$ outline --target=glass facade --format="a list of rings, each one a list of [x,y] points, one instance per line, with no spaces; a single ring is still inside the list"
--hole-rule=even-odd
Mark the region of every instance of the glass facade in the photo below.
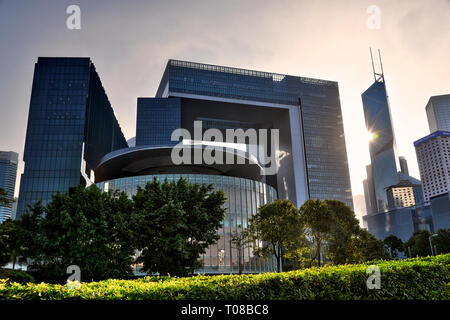
[[[18,153],[12,152],[0,151],[0,189],[5,190],[9,199],[13,200],[14,198],[16,179],[17,170],[18,162]],[[0,206],[0,223],[9,218],[12,218],[13,205],[8,206]]]
[[[25,167],[21,179],[17,215],[18,219],[29,204],[42,200],[44,204],[50,200],[53,194],[59,191],[64,192],[81,183],[86,183],[87,179],[93,180],[91,172],[96,166],[103,155],[113,150],[127,147],[127,144],[94,66],[89,58],[38,58],[35,68],[28,120],[24,154]]]
[[[434,230],[445,229],[450,229],[450,192],[443,194],[431,198],[430,201],[433,217],[433,222]]]
[[[337,86],[324,86],[310,85],[308,90],[303,91],[301,98],[301,106],[303,130],[310,198],[315,199],[332,199],[342,201],[353,209],[353,202],[349,174],[344,131],[338,90]]]
[[[222,190],[226,194],[227,200],[225,206],[227,209],[226,216],[222,227],[218,231],[221,237],[216,245],[211,245],[201,257],[204,267],[196,272],[201,273],[237,273],[239,269],[238,262],[239,261],[238,254],[235,244],[231,242],[231,238],[232,233],[238,232],[238,226],[247,227],[250,216],[257,211],[258,207],[267,203],[274,201],[277,197],[275,189],[262,182],[241,178],[226,176],[198,174],[168,174],[166,175],[149,175],[121,178],[97,183],[97,185],[102,191],[114,190],[118,190],[126,192],[130,198],[136,191],[138,186],[144,186],[148,181],[152,181],[155,176],[160,182],[167,178],[169,181],[178,180],[182,177],[193,183],[206,184],[212,184],[216,190]],[[243,272],[248,273],[255,273],[273,271],[276,269],[276,262],[271,260],[265,261],[254,256],[251,248],[245,247],[241,256],[243,258],[241,264]]]
[[[403,241],[407,241],[415,231],[422,230],[427,230],[434,233],[433,223],[434,217],[430,205],[424,206],[414,206],[399,208],[385,212],[378,213],[364,216],[363,221],[369,232],[374,235],[378,239],[383,240],[388,236],[393,235],[397,236]]]
[[[430,131],[430,132],[441,131],[450,131],[450,95],[441,95],[439,96],[432,96],[426,106],[426,110]]]
[[[344,202],[351,207],[353,206],[344,133],[338,86],[336,82],[294,76],[212,65],[174,60],[169,60],[156,95],[158,97],[169,97],[178,95],[199,99],[206,96],[218,99],[232,99],[263,106],[289,106],[298,107],[300,115],[303,132],[296,132],[303,143],[293,145],[290,141],[291,147],[303,149],[298,154],[305,154],[309,198],[336,199]],[[243,112],[240,121],[250,123],[254,121]],[[221,121],[219,128],[224,126],[225,122]],[[289,120],[285,127],[289,127]],[[203,118],[209,118],[205,114]],[[247,124],[242,127],[248,128]],[[220,118],[214,121],[219,122]]]
[[[171,134],[176,129],[181,128],[181,98],[138,98],[137,105],[136,139],[136,146],[151,145],[171,145],[177,143],[171,141]]]
[[[369,144],[369,148],[371,160],[371,167],[372,173],[371,175],[375,197],[376,212],[380,212],[388,210],[388,203],[386,189],[388,187],[397,184],[398,180],[398,173],[400,167],[397,152],[390,111],[385,84],[383,81],[375,81],[362,95],[362,99],[367,130],[371,133],[373,137]],[[375,212],[367,212],[370,214]]]

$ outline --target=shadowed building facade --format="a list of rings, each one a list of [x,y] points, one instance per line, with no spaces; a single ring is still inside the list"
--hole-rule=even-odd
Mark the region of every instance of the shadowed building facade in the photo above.
[[[89,58],[44,58],[40,57],[35,65],[24,153],[23,159],[25,163],[24,172],[21,177],[20,191],[17,212],[18,219],[28,206],[40,201],[46,204],[57,191],[65,192],[81,183],[89,185],[94,181],[93,171],[103,155],[117,149],[123,148],[128,146],[119,125],[94,65]]]
[[[234,236],[248,226],[248,221],[261,205],[273,202],[277,197],[276,189],[264,182],[264,178],[261,174],[261,167],[250,154],[243,154],[247,164],[236,165],[216,164],[208,166],[202,165],[173,165],[171,157],[172,146],[168,145],[140,146],[118,150],[105,155],[95,171],[97,186],[103,191],[116,190],[125,191],[130,198],[136,193],[138,186],[145,187],[146,183],[156,179],[162,182],[166,179],[170,182],[177,181],[181,178],[185,179],[192,183],[211,185],[217,190],[222,190],[226,196],[226,215],[221,227],[218,231],[220,238],[216,244],[210,245],[200,257],[203,267],[195,273],[238,273],[240,261],[242,272],[249,273],[272,272],[276,270],[276,263],[274,259],[265,260],[254,255],[253,250],[250,246],[246,246],[240,250],[232,240]],[[204,150],[205,146],[197,145],[193,149]],[[234,152],[232,150],[225,148],[223,153]]]
[[[367,213],[381,212],[388,209],[388,200],[386,192],[386,188],[398,183],[398,172],[400,167],[392,124],[389,104],[384,79],[384,77],[379,77],[362,95],[362,99],[366,125],[367,129],[372,136],[369,146],[371,164],[368,170],[370,170],[370,175],[367,183],[371,184],[370,188],[373,188],[373,192],[375,199],[368,203]],[[369,194],[365,197],[371,198]],[[365,189],[369,190],[369,186]]]
[[[169,60],[163,75],[155,98],[138,97],[136,139],[136,146],[144,145],[175,144],[169,137],[176,128],[185,128],[194,135],[194,121],[202,121],[203,129],[215,128],[224,131],[228,129],[256,129],[279,130],[279,149],[277,155],[279,166],[278,174],[266,176],[266,181],[276,189],[280,198],[290,200],[299,207],[307,199],[337,199],[353,207],[346,149],[338,86],[336,82],[236,68],[174,60]]]
[[[131,197],[139,187],[154,179],[171,181],[183,178],[195,183],[212,184],[216,190],[223,190],[227,197],[227,214],[222,226],[218,231],[220,238],[217,243],[209,247],[201,257],[204,267],[196,272],[205,273],[238,273],[238,261],[242,261],[243,273],[274,271],[277,267],[273,260],[264,261],[254,256],[252,249],[245,247],[239,260],[239,250],[232,242],[233,236],[247,227],[250,218],[260,206],[271,202],[278,198],[288,199],[299,207],[308,198],[333,199],[339,200],[353,207],[338,87],[336,82],[175,60],[169,60],[155,97],[138,97],[137,110],[135,147],[114,151],[104,156],[95,171],[96,184],[104,191],[114,189],[123,190]],[[171,153],[174,147],[192,148],[192,156],[197,151],[203,152],[212,142],[203,136],[211,129],[215,129],[225,139],[228,130],[241,131],[245,136],[245,140],[227,140],[220,152],[233,157],[233,163],[218,163],[206,164],[203,159],[198,163],[173,164]],[[259,134],[262,130],[267,133],[267,141],[272,141],[273,130],[278,130],[279,145],[278,149],[269,143],[263,146],[268,155],[273,155],[279,170],[275,173],[267,174],[267,165],[256,154],[264,143]],[[172,133],[181,127],[191,135],[189,139],[172,138]],[[248,133],[252,130],[258,133],[258,142],[252,142]],[[243,144],[245,151],[240,153],[235,151]],[[256,152],[251,148],[253,143],[259,146]]]

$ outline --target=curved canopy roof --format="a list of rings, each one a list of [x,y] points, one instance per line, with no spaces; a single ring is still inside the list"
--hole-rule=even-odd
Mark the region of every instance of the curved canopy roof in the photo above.
[[[202,164],[196,164],[192,161],[188,164],[182,164],[178,165],[174,164],[171,157],[173,146],[162,145],[160,146],[142,146],[122,149],[114,151],[105,155],[101,160],[95,171],[95,183],[99,182],[125,177],[155,174],[206,174],[232,176],[254,180],[261,181],[262,168],[258,163],[256,158],[248,153],[242,151],[236,152],[236,149],[225,147],[219,149],[224,153],[219,153],[221,159],[223,159],[224,164],[219,164],[215,163],[210,165],[204,164],[202,159]],[[193,160],[194,150],[203,152],[206,147],[205,145],[190,145],[191,151],[191,158]],[[233,164],[225,164],[227,155],[233,155]],[[177,154],[181,151],[178,147]],[[238,164],[244,162],[244,164]]]

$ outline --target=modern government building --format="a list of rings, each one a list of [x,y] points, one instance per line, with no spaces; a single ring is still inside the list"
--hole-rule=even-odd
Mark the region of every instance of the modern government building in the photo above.
[[[176,60],[168,61],[155,97],[137,97],[136,136],[127,143],[93,64],[89,58],[39,58],[35,69],[24,155],[25,167],[20,186],[18,213],[19,218],[28,205],[40,200],[46,203],[56,191],[66,191],[81,183],[88,185],[95,184],[104,191],[115,189],[133,195],[138,187],[155,178],[161,180],[176,180],[182,177],[192,182],[212,185],[217,189],[223,190],[227,197],[227,215],[219,232],[221,237],[217,244],[211,246],[201,258],[204,264],[201,273],[224,273],[237,272],[239,255],[231,240],[234,234],[247,226],[249,217],[262,205],[277,199],[288,199],[299,207],[306,199],[337,199],[353,207],[339,93],[337,82]],[[248,248],[243,254],[243,272],[262,272],[275,270],[275,262],[258,260]],[[194,157],[192,161],[174,162],[174,151]],[[200,156],[208,153],[227,161],[208,162]],[[173,134],[182,128],[191,138]]]

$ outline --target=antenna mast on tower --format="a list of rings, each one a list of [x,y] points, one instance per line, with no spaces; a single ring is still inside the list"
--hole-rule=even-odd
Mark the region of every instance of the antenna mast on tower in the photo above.
[[[379,58],[380,62],[381,69],[381,73],[377,73],[375,70],[373,56],[371,48],[369,48],[370,52],[371,59],[373,71],[374,76],[374,80],[377,82],[384,82],[384,74],[381,57],[380,49],[378,49]]]

